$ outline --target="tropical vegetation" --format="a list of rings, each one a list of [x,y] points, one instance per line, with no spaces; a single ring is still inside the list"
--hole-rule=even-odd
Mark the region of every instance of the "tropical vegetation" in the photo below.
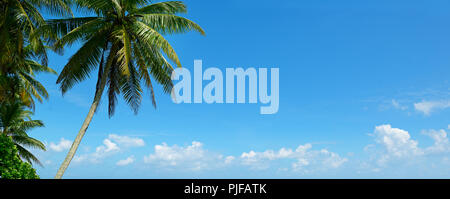
[[[0,179],[36,179],[40,177],[36,173],[36,169],[32,168],[31,164],[22,161],[18,155],[17,156],[18,151],[11,137],[1,134],[0,137]]]
[[[40,37],[34,36],[37,30],[46,23],[42,15],[39,10],[44,10],[48,13],[60,16],[71,16],[70,1],[66,0],[2,0],[0,3],[0,133],[2,137],[9,137],[13,144],[11,148],[4,138],[3,141],[0,168],[0,178],[37,178],[35,172],[28,163],[35,163],[42,165],[38,159],[25,147],[45,150],[44,144],[36,139],[29,137],[27,131],[33,128],[43,126],[42,122],[38,120],[32,120],[30,117],[32,113],[29,109],[34,110],[36,100],[40,102],[48,98],[48,94],[45,88],[40,82],[35,79],[36,74],[43,72],[56,74],[57,73],[48,66],[47,46],[45,41]],[[27,163],[22,162],[22,159],[26,161]]]
[[[43,143],[36,139],[28,136],[27,131],[37,127],[43,127],[44,125],[42,121],[38,120],[31,120],[32,111],[26,110],[26,107],[19,102],[16,102],[12,104],[8,104],[2,103],[0,106],[0,134],[5,135],[11,137],[13,142],[17,149],[19,156],[25,160],[30,163],[36,163],[42,166],[41,162],[26,148],[33,148],[43,150],[45,151],[47,149]]]
[[[72,87],[88,78],[96,70],[96,84],[93,101],[88,114],[55,178],[61,178],[69,165],[95,113],[105,91],[108,102],[108,113],[111,118],[114,114],[118,96],[122,97],[136,114],[141,104],[144,86],[149,90],[153,106],[156,107],[154,84],[160,84],[166,94],[173,88],[171,77],[174,66],[181,67],[181,63],[175,51],[163,35],[195,31],[205,35],[204,30],[194,22],[179,15],[188,12],[185,4],[180,1],[170,1],[154,3],[148,0],[2,0],[0,6],[0,134],[11,139],[18,157],[30,163],[42,164],[27,148],[35,148],[45,150],[45,145],[38,140],[28,136],[27,132],[33,128],[43,126],[42,121],[30,119],[36,105],[35,100],[41,102],[49,96],[45,88],[36,78],[36,74],[43,73],[58,74],[49,67],[47,51],[51,50],[58,53],[63,53],[65,47],[77,43],[82,45],[69,59],[57,78],[57,82],[63,94],[69,91]],[[43,11],[60,18],[45,20],[40,11]],[[75,18],[70,8],[77,8],[84,16]]]

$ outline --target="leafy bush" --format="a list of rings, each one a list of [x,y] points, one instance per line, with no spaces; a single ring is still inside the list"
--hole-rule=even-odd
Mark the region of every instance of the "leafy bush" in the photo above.
[[[0,178],[5,179],[39,179],[39,177],[36,173],[35,169],[28,163],[24,162],[19,158],[17,149],[10,137],[2,134],[0,137]]]

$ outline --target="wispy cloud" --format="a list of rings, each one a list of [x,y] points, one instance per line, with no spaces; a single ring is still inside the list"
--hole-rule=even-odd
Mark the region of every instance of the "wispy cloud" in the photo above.
[[[408,107],[399,103],[397,100],[393,99],[392,98],[391,104],[392,102],[392,105],[395,109],[404,110],[408,109]]]
[[[125,159],[121,160],[120,160],[115,164],[118,166],[125,166],[130,164],[134,162],[135,160],[134,156],[131,156]]]
[[[143,139],[130,137],[126,136],[122,136],[114,134],[110,134],[107,138],[125,147],[138,147],[145,146],[145,143]]]
[[[414,104],[415,109],[425,115],[429,116],[433,111],[440,110],[448,108],[450,108],[450,100],[443,100],[439,101],[424,101],[417,103]]]

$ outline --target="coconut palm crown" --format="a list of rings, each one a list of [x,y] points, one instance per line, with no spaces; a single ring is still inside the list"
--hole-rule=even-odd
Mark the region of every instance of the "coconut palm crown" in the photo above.
[[[151,78],[152,77],[163,86],[165,92],[170,92],[173,85],[170,77],[173,67],[166,57],[181,68],[181,65],[177,55],[169,43],[162,34],[182,33],[193,30],[205,34],[200,26],[186,18],[174,15],[180,13],[186,13],[186,7],[181,1],[173,1],[156,3],[145,6],[149,1],[145,0],[77,0],[76,3],[79,7],[94,11],[98,17],[84,17],[65,19],[49,20],[47,28],[43,28],[41,32],[47,31],[48,35],[53,34],[53,38],[62,37],[54,41],[55,49],[61,49],[78,41],[84,42],[82,47],[71,57],[58,77],[57,81],[63,94],[76,84],[88,78],[91,72],[97,68],[98,74],[96,93],[106,85],[108,86],[109,116],[113,115],[116,102],[116,96],[122,92],[124,98],[134,111],[138,110],[141,100],[142,89],[140,84],[142,79],[151,92],[153,105],[156,106]]]

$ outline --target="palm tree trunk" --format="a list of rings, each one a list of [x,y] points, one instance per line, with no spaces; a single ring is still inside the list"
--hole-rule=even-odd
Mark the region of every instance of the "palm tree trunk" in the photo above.
[[[101,92],[100,90],[97,98],[96,96],[90,108],[87,116],[84,121],[82,126],[73,142],[71,147],[65,159],[61,165],[55,177],[55,179],[61,179],[65,171],[69,165],[74,156],[83,137],[85,133],[88,128],[91,121],[100,101],[103,90],[104,86],[103,88],[100,88]]]
[[[100,102],[106,83],[107,78],[109,74],[110,67],[115,56],[117,52],[118,46],[116,45],[112,45],[105,65],[103,68],[103,54],[100,64],[99,71],[96,88],[95,96],[92,104],[89,110],[88,114],[72,145],[65,159],[61,165],[54,179],[61,179],[65,171],[69,165],[74,156],[83,137],[87,129]]]

